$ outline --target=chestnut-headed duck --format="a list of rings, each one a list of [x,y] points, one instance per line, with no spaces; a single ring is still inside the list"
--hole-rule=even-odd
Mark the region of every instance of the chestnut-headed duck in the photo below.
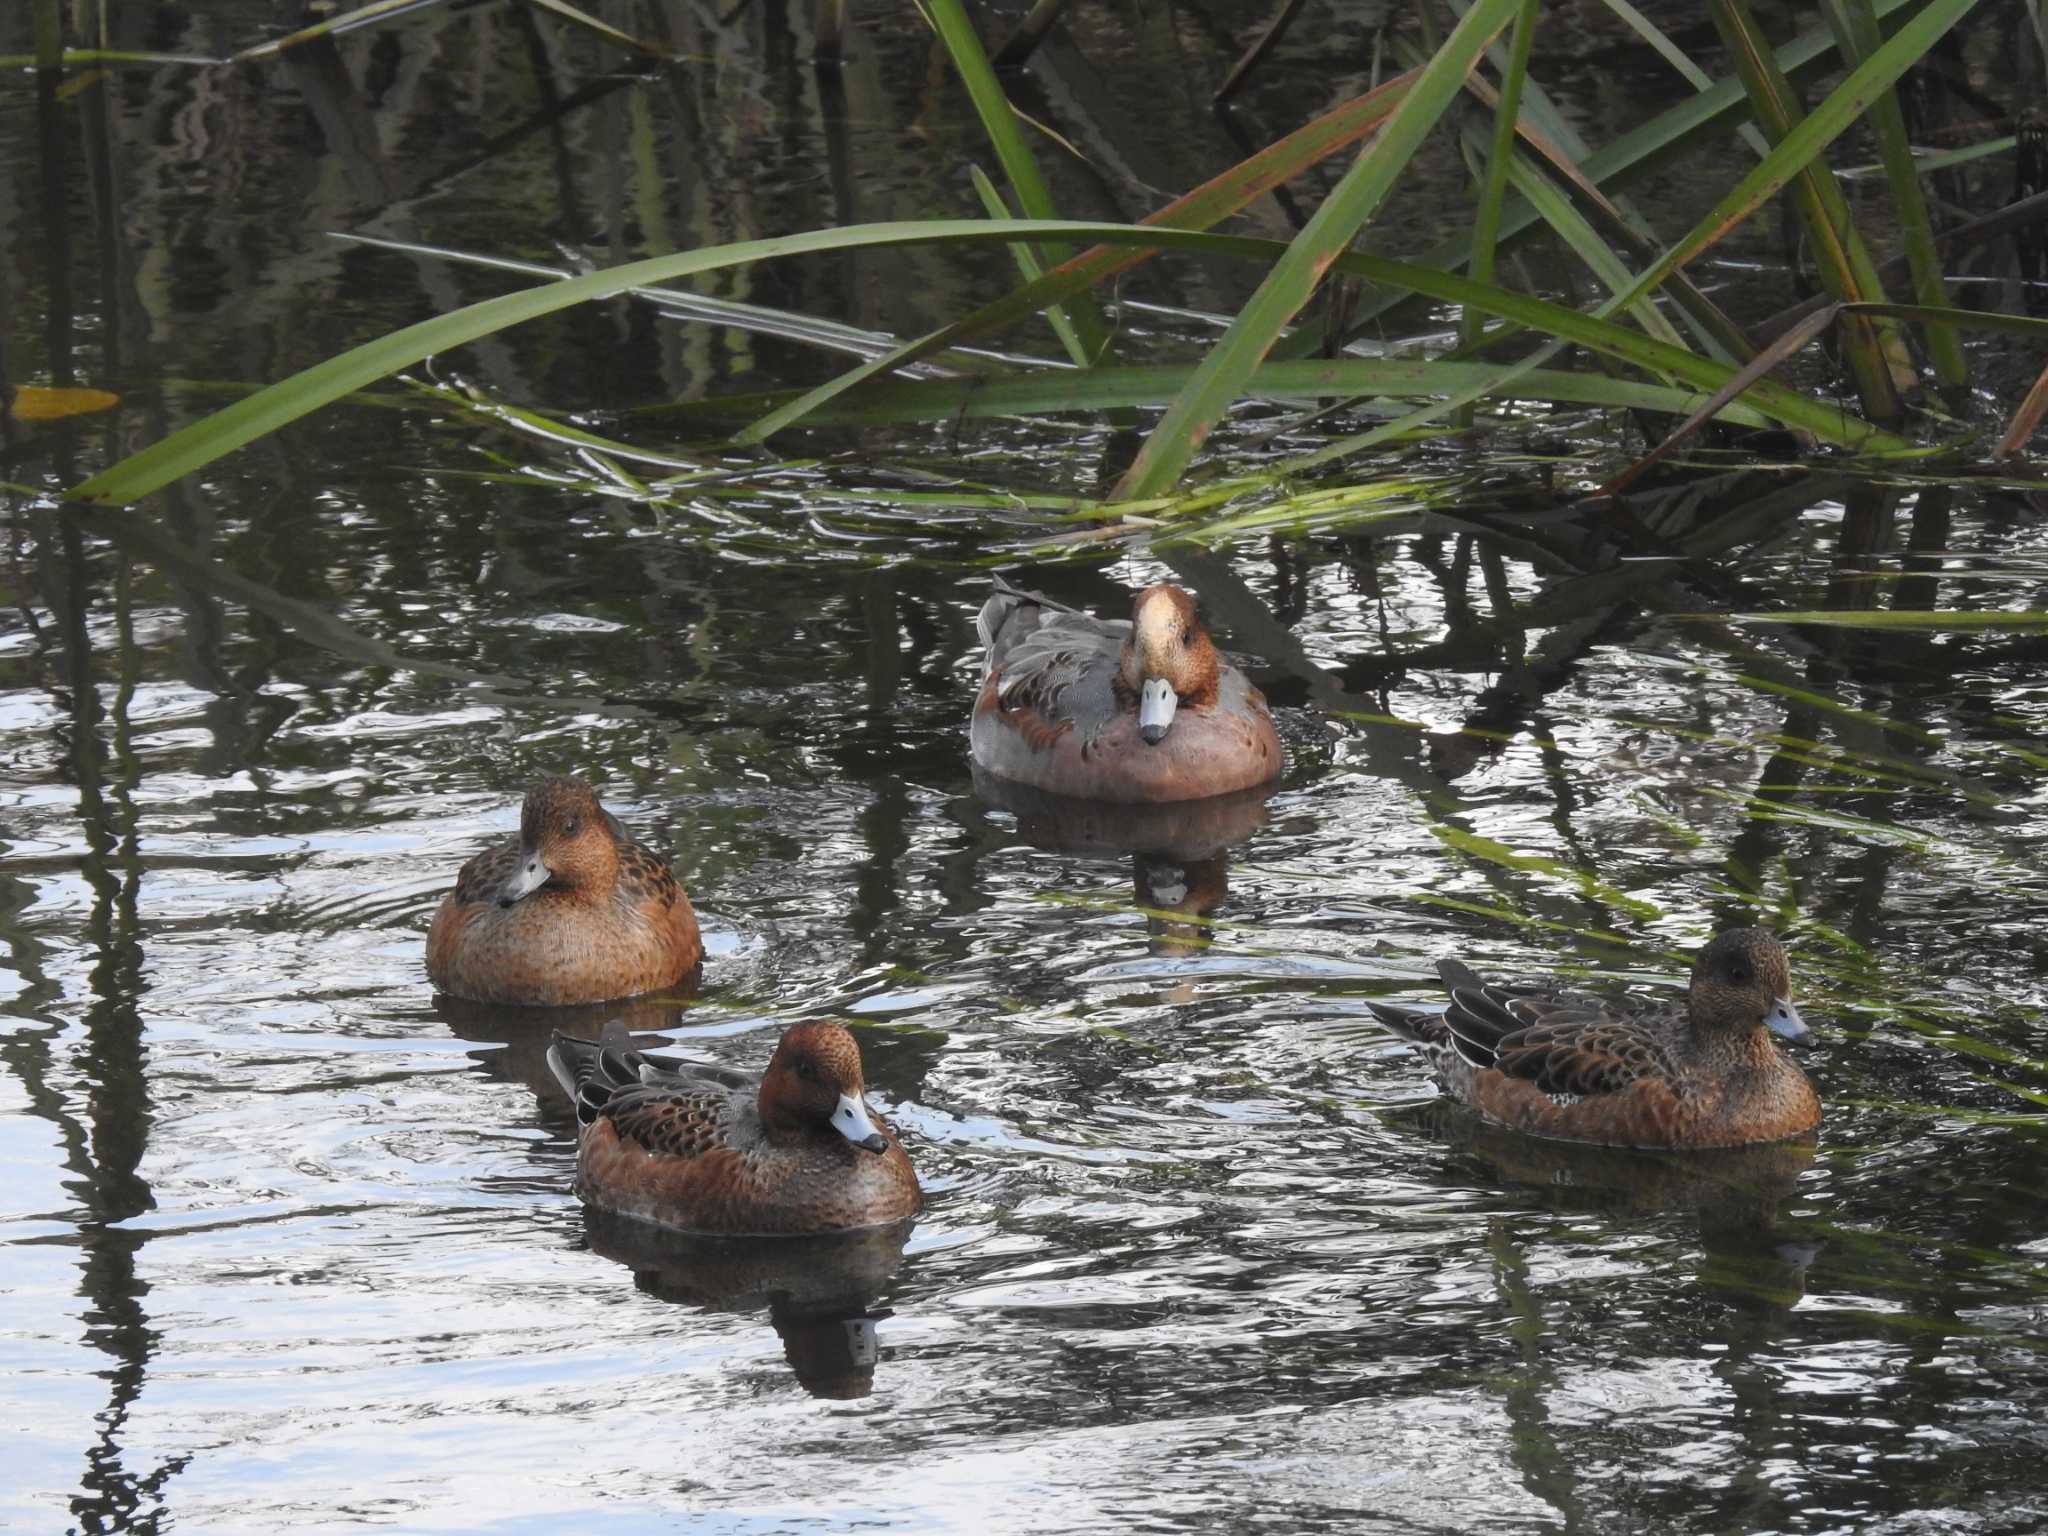
[[[576,1102],[579,1130],[577,1193],[593,1207],[683,1230],[726,1234],[803,1235],[878,1226],[907,1219],[918,1211],[922,1193],[898,1137],[866,1106],[860,1052],[850,1032],[833,1021],[805,1021],[785,1031],[763,1075],[641,1053],[620,1026],[609,1026],[597,1043],[557,1034],[547,1056],[553,1073]]]
[[[1134,596],[1130,621],[1105,621],[999,581],[977,619],[985,654],[982,686],[972,715],[970,738],[972,760],[988,773],[1057,794],[1091,800],[1143,802],[1190,800],[1243,790],[1275,779],[1285,767],[1284,751],[1262,694],[1217,652],[1187,591],[1172,585],[1153,585]]]
[[[426,964],[436,988],[455,997],[488,1003],[558,1006],[625,998],[673,985],[692,975],[703,955],[693,908],[665,860],[640,843],[599,802],[592,788],[578,779],[549,776],[525,794],[519,833],[470,859],[436,912],[428,937]]]
[[[1790,999],[1789,962],[1780,941],[1762,929],[1733,929],[1718,935],[1697,957],[1684,1005],[1615,1005],[1539,986],[1491,987],[1455,959],[1438,965],[1451,999],[1442,1016],[1370,1004],[1375,1015],[1397,1033],[1421,1046],[1450,1095],[1501,1125],[1534,1135],[1613,1146],[1665,1149],[1725,1148],[1777,1141],[1810,1131],[1820,1122],[1821,1104],[1805,1074],[1771,1041],[1772,1034],[1797,1043],[1811,1036]]]

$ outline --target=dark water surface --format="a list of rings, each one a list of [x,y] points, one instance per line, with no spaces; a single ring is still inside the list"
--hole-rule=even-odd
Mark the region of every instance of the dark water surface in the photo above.
[[[1002,492],[1095,492],[1104,440],[1000,425],[782,445],[826,455],[652,508],[609,465],[391,385],[201,472],[133,512],[76,516],[9,492],[0,661],[0,1524],[27,1530],[552,1530],[606,1516],[725,1530],[2032,1531],[2048,1522],[2047,1179],[2047,646],[2025,634],[1789,628],[1720,617],[1774,609],[2042,608],[2048,532],[2027,502],[1998,493],[1734,468],[1593,519],[1519,500],[1454,447],[1403,467],[1418,491],[1370,528],[1021,570],[1092,606],[1167,574],[1194,584],[1279,705],[1296,761],[1275,794],[1111,848],[1122,825],[991,804],[964,761],[984,558],[1011,532],[911,495],[964,477]],[[117,389],[117,414],[6,430],[0,480],[54,490],[264,380],[521,279],[330,239],[339,230],[567,267],[847,220],[968,213],[977,135],[907,12],[863,30],[836,93],[808,68],[807,7],[609,9],[692,58],[648,73],[536,9],[438,7],[282,65],[123,67],[53,99],[26,72],[0,78],[0,343],[7,381]],[[695,1053],[758,1065],[785,1019],[846,1015],[931,1196],[912,1233],[796,1254],[655,1244],[589,1219],[569,1192],[575,1145],[540,1063],[544,1023],[435,1002],[420,957],[436,897],[542,770],[583,772],[695,893],[711,949],[699,1007],[633,1011]],[[1423,997],[1444,953],[1502,974],[1553,965],[1661,988],[1717,925],[1766,921],[1789,936],[1828,1116],[1817,1145],[1711,1160],[1578,1154],[1481,1132],[1368,1015],[1366,997]],[[1073,213],[1135,214],[1234,158],[1202,104],[1230,27],[1268,8],[1147,5],[1122,33],[1098,16],[1035,79],[1091,169],[1060,163]],[[636,301],[540,322],[413,374],[683,453],[647,403],[825,377],[812,350],[667,317]],[[1006,257],[924,251],[742,271],[703,291],[908,333],[1002,290]],[[1357,87],[1371,53],[1367,22],[1345,14],[1291,51],[1243,108],[1256,139]],[[117,7],[121,46],[220,56],[268,35],[270,6]],[[1582,111],[1639,120],[1670,94],[1625,58]],[[1227,308],[1244,276],[1206,272],[1149,296]],[[1133,55],[1154,61],[1142,93],[1102,71]],[[30,48],[26,15],[6,15],[0,53]]]

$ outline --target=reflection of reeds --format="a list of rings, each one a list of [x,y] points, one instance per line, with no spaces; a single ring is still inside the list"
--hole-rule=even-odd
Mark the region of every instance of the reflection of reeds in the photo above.
[[[1739,425],[1766,419],[1839,446],[1897,452],[1900,391],[1916,384],[1905,340],[1917,335],[1944,387],[1963,380],[1959,325],[2048,336],[2048,323],[1951,307],[1937,258],[1954,233],[1934,229],[1894,88],[1971,8],[1974,0],[1932,0],[1885,35],[1878,18],[1903,9],[1895,0],[1858,0],[1829,8],[1830,24],[1772,49],[1743,0],[1718,0],[1714,10],[1735,71],[1717,82],[1641,16],[1628,20],[1696,93],[1605,145],[1584,143],[1527,69],[1533,26],[1512,27],[1522,0],[1477,0],[1433,50],[1392,40],[1413,67],[1266,146],[1137,225],[1060,220],[1040,159],[1047,136],[1018,111],[961,5],[933,8],[940,44],[967,91],[1022,217],[861,223],[851,205],[837,209],[839,227],[751,242],[700,229],[687,252],[574,276],[470,306],[425,268],[440,316],[351,349],[187,428],[75,486],[86,500],[133,500],[429,354],[479,346],[500,391],[511,377],[495,340],[506,329],[565,308],[697,274],[738,273],[761,259],[811,253],[851,260],[926,244],[950,252],[994,240],[1028,252],[1024,286],[912,342],[891,345],[853,370],[792,398],[709,398],[753,443],[799,422],[924,421],[1163,408],[1111,492],[1115,502],[1149,502],[1172,493],[1202,443],[1239,403],[1347,402],[1352,413],[1391,418],[1261,468],[1252,489],[1272,490],[1285,474],[1444,434],[1447,415],[1464,425],[1511,425],[1531,403],[1555,410],[1593,403]],[[1093,293],[1113,276],[1175,250],[1258,263],[1266,275],[1209,346],[1185,362],[1130,366]],[[1821,278],[1841,307],[1816,313],[1762,352],[1683,269],[1783,197],[1798,206]],[[275,56],[291,65],[367,201],[408,196],[332,51],[340,33],[373,26],[453,26],[443,8],[384,3],[352,8],[288,38],[242,44],[228,70]],[[1459,125],[1478,181],[1470,234],[1403,263],[1352,249],[1424,161],[1426,144],[1470,100],[1487,125]],[[1699,150],[1746,115],[1761,158],[1687,231],[1660,241],[1615,193],[1631,172]],[[1395,310],[1425,300],[1459,309],[1459,346],[1417,334],[1395,356],[1310,358],[1320,332],[1297,318],[1330,274],[1362,280],[1347,323],[1381,338]],[[1830,144],[1865,123],[1878,142],[1916,305],[1888,303],[1889,280],[1825,156]],[[1589,309],[1553,302],[1496,280],[1496,252],[1535,230],[1553,235],[1608,295]],[[880,386],[885,375],[1042,314],[1051,317],[1069,356],[975,361],[969,377]],[[1214,234],[1220,221],[1348,154],[1352,162],[1289,242]],[[1835,337],[1861,396],[1861,416],[1837,409],[1825,388],[1801,389],[1763,376],[1822,333]],[[689,37],[636,37],[559,0],[546,0],[547,16],[609,50],[672,58],[692,46]],[[1247,506],[1179,532],[1205,543],[1304,525],[1304,511]],[[805,316],[735,305],[728,318],[804,340]],[[1795,82],[1831,62],[1852,68],[1808,110],[1799,105]],[[588,222],[580,190],[562,176],[563,216],[576,228]],[[838,57],[837,8],[818,8],[821,50]],[[579,105],[543,81],[543,105],[557,114]],[[514,19],[539,59],[535,14],[520,7]],[[2008,444],[2016,447],[2034,415],[2023,406]],[[1082,140],[1107,131],[1090,122],[1066,125]],[[1567,366],[1575,349],[1599,360],[1593,370]],[[812,320],[812,339],[843,345]]]

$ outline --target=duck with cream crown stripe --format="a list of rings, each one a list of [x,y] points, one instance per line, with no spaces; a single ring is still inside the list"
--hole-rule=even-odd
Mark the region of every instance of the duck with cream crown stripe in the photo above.
[[[999,581],[977,619],[985,654],[983,679],[970,724],[970,751],[977,766],[999,777],[1074,798],[1126,802],[1194,800],[1246,789],[1277,778],[1285,766],[1285,753],[1262,694],[1218,653],[1188,592],[1169,584],[1149,587],[1135,595],[1130,621],[1102,620]]]

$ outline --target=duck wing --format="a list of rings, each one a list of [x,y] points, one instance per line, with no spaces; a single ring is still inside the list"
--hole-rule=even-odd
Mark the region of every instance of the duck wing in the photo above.
[[[637,839],[617,817],[607,811],[602,814],[618,860],[618,878],[614,887],[614,900],[636,910],[650,902],[665,910],[671,909],[683,898],[681,886],[673,874],[667,859]]]
[[[460,868],[453,894],[457,905],[495,903],[499,894],[519,866],[520,839],[514,836],[477,853]]]
[[[575,1101],[579,1127],[587,1128],[602,1119],[611,1121],[617,1133],[659,1154],[686,1157],[704,1155],[722,1144],[737,1107],[758,1092],[758,1077],[742,1071],[643,1052],[634,1047],[622,1023],[611,1021],[595,1042],[555,1032],[546,1059],[553,1074]]]
[[[1438,968],[1451,994],[1443,1024],[1459,1054],[1475,1068],[1496,1070],[1507,1076],[1526,1080],[1552,1097],[1580,1098],[1616,1092],[1643,1078],[1674,1078],[1675,1064],[1656,1016],[1622,1011],[1596,1000],[1542,989],[1490,986],[1457,961],[1444,961]]]
[[[996,593],[986,602],[976,623],[985,647],[984,682],[994,676],[999,706],[1006,711],[1030,709],[1051,722],[1074,718],[1099,719],[1115,713],[1114,684],[1131,624],[1129,620],[1105,620],[1000,582]]]

